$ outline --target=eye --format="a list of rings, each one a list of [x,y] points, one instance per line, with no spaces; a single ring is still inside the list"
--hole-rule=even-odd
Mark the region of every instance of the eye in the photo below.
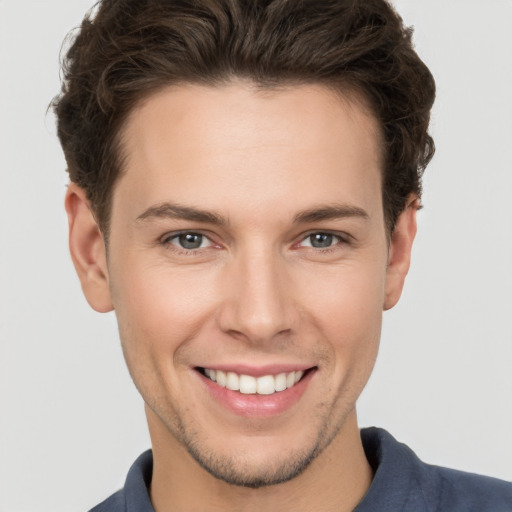
[[[310,234],[301,241],[301,245],[307,247],[311,247],[321,249],[329,248],[341,242],[342,241],[341,237],[335,235],[330,233],[322,232],[316,232]]]
[[[166,238],[163,242],[167,244],[171,244],[185,250],[194,250],[209,247],[213,245],[212,243],[206,236],[199,233],[190,232],[186,232],[171,236]]]

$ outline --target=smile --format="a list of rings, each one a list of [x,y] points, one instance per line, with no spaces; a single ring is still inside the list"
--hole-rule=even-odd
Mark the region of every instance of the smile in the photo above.
[[[293,387],[301,380],[305,372],[301,370],[282,373],[274,375],[267,375],[256,377],[250,375],[240,374],[231,371],[227,372],[219,370],[204,368],[201,372],[212,381],[217,383],[220,387],[224,387],[233,391],[238,391],[242,394],[251,395],[249,394],[269,395],[280,392]]]

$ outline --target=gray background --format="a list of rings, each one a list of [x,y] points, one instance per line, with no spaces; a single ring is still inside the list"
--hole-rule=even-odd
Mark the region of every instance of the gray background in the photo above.
[[[436,76],[439,92],[432,125],[438,152],[426,175],[424,203],[411,273],[400,305],[385,316],[380,360],[359,404],[360,424],[384,426],[429,462],[512,479],[512,250],[510,193],[512,189],[512,36],[510,31],[512,0],[400,0],[395,3],[408,24],[416,26],[416,48]],[[67,252],[66,222],[62,205],[67,177],[51,114],[45,115],[46,106],[59,87],[58,54],[65,33],[80,21],[91,0],[0,0],[0,487],[0,512],[64,512],[86,510],[121,486],[130,463],[149,444],[142,404],[123,365],[114,316],[94,314],[83,298]]]

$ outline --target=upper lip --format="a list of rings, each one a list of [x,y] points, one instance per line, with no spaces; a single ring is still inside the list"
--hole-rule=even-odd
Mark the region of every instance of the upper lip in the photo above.
[[[294,371],[305,371],[314,367],[314,365],[301,363],[271,364],[262,366],[258,366],[247,364],[241,364],[207,364],[198,366],[196,367],[222,371],[227,372],[232,372],[241,375],[248,375],[256,377],[259,377],[267,375],[277,375],[283,373],[288,373]]]

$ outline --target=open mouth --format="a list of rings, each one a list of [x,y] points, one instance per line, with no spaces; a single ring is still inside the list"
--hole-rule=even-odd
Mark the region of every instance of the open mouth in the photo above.
[[[293,387],[303,379],[305,375],[314,370],[314,367],[304,371],[300,370],[267,375],[256,377],[250,375],[240,374],[230,371],[228,372],[206,368],[197,368],[198,371],[207,378],[221,386],[233,391],[237,391],[243,394],[248,394],[269,395],[287,390]]]

